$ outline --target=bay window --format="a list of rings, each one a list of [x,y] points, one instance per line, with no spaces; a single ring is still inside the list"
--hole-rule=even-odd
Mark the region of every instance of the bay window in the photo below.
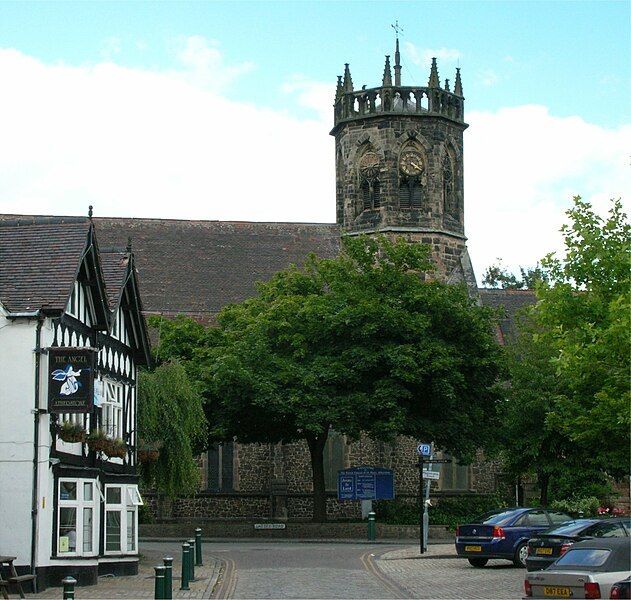
[[[143,504],[137,485],[105,484],[105,554],[137,553],[138,507]]]
[[[58,481],[57,534],[57,554],[67,556],[89,556],[97,554],[98,514],[98,497],[95,489],[96,481],[87,479],[61,478]]]

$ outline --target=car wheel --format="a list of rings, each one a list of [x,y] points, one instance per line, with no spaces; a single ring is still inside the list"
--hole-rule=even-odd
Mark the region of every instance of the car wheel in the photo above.
[[[480,568],[484,567],[487,563],[489,559],[483,558],[468,558],[468,561],[473,567]]]
[[[518,545],[514,555],[513,562],[515,566],[525,568],[526,566],[526,560],[528,555],[527,546],[527,542],[523,542]]]

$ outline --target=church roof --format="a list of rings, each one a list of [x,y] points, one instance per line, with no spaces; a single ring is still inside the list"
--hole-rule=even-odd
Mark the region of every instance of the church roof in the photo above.
[[[12,215],[0,215],[0,302],[11,312],[28,312],[40,309],[53,312],[64,310],[73,286],[83,253],[88,243],[90,224],[88,218],[66,217],[36,217]]]
[[[527,306],[532,305],[536,303],[536,296],[534,290],[496,289],[480,288],[479,291],[481,301],[483,305],[500,311],[499,327],[500,327],[500,342],[504,344],[515,338],[517,332],[516,325],[518,313]]]
[[[335,257],[339,251],[339,228],[332,224],[235,222],[94,217],[99,246],[103,252],[110,247],[124,247],[130,237],[141,284],[143,305],[146,312],[171,316],[182,314],[209,320],[226,304],[239,302],[255,294],[255,282],[268,280],[274,273],[293,264],[300,265],[311,252],[321,257]]]

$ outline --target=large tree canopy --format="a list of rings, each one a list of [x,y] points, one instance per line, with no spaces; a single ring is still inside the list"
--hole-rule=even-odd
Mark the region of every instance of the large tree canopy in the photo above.
[[[510,349],[511,388],[508,398],[500,410],[506,464],[514,474],[530,472],[537,475],[543,502],[547,500],[548,486],[555,483],[555,478],[585,481],[586,472],[594,482],[605,473],[617,477],[628,475],[629,455],[629,351],[630,279],[629,227],[619,201],[613,201],[608,219],[604,220],[595,214],[590,205],[577,197],[568,213],[569,223],[562,228],[565,244],[565,257],[549,255],[541,262],[545,274],[536,287],[537,303],[528,310],[521,323],[519,337]]]
[[[243,442],[306,441],[311,452],[314,490],[314,520],[325,519],[322,452],[330,429],[356,438],[362,432],[386,441],[401,433],[433,440],[439,447],[464,458],[469,457],[492,436],[498,392],[499,350],[494,338],[491,313],[468,298],[465,286],[450,286],[423,276],[432,269],[424,246],[384,239],[344,238],[342,255],[328,261],[311,256],[302,269],[291,268],[276,274],[270,281],[260,285],[256,297],[226,308],[219,314],[217,327],[205,334],[182,319],[162,325],[171,353],[190,350],[190,334],[204,341],[187,365],[203,381],[212,436],[216,439],[237,439]]]

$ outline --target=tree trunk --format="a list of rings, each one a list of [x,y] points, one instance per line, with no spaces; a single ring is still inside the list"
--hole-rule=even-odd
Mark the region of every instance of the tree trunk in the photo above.
[[[311,458],[313,489],[313,522],[324,522],[327,520],[326,509],[326,496],[323,461],[323,453],[328,434],[328,429],[321,434],[316,436],[308,434],[305,436],[309,449]]]
[[[540,500],[541,506],[547,506],[548,502],[548,492],[550,477],[550,473],[539,473],[537,478],[540,489]]]

